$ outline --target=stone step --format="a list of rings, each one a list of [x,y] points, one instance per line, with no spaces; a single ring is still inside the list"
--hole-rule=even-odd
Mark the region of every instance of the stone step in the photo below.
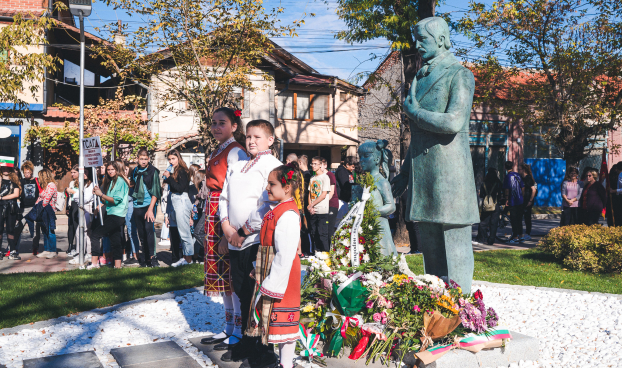
[[[23,367],[26,368],[104,368],[96,354],[92,351],[86,351],[88,352],[83,352],[59,355],[33,359],[28,359],[23,361]],[[0,364],[0,368],[6,368],[6,367]]]
[[[198,362],[189,355],[178,345],[172,341],[154,343],[118,348],[110,350],[110,354],[114,357],[118,364],[122,368],[201,368]]]

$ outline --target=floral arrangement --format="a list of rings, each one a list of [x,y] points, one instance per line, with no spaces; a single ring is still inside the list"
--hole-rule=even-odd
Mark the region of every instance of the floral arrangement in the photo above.
[[[460,286],[451,280],[447,283],[434,275],[415,275],[409,270],[405,257],[383,257],[378,250],[379,230],[377,224],[378,214],[369,200],[365,206],[364,219],[359,230],[360,266],[352,267],[350,263],[350,238],[352,222],[346,224],[332,238],[331,253],[318,253],[309,259],[310,264],[301,288],[301,323],[305,328],[319,336],[325,347],[324,354],[336,356],[341,354],[342,346],[349,347],[351,351],[349,358],[356,360],[365,358],[368,364],[375,359],[402,361],[406,353],[413,352],[417,354],[444,344],[453,348],[458,340],[470,334],[489,333],[498,323],[498,317],[494,309],[485,307],[482,294],[479,290],[472,295],[464,294]]]

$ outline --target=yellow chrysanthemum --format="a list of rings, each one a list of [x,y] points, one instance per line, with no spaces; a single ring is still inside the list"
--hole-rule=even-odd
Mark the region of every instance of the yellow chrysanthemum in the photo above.
[[[302,310],[302,312],[307,313],[311,312],[314,308],[314,306],[312,304],[308,303]]]

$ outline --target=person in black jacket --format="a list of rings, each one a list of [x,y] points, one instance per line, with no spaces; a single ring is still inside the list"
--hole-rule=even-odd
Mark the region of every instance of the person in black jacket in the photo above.
[[[188,195],[189,189],[189,182],[188,169],[179,152],[175,149],[168,152],[167,156],[170,166],[170,172],[168,169],[163,174],[165,178],[164,183],[169,184],[171,201],[175,213],[174,224],[170,223],[171,239],[171,246],[175,253],[180,245],[183,250],[183,257],[171,265],[175,267],[191,264],[194,253],[194,244],[190,227],[190,221],[192,208],[192,204]]]
[[[489,168],[488,172],[480,189],[479,197],[483,199],[477,236],[476,241],[480,243],[487,243],[489,246],[494,244],[501,212],[501,204],[504,203],[503,198],[503,193],[502,184],[498,176],[498,170],[494,168]]]
[[[599,175],[597,169],[590,169],[586,175],[586,181],[579,202],[579,215],[580,223],[587,225],[591,225],[598,224],[601,215],[606,202],[606,191],[602,184],[598,182]]]
[[[337,223],[348,213],[348,204],[351,200],[352,194],[352,187],[354,184],[354,177],[353,173],[356,161],[353,156],[348,156],[344,162],[338,167],[335,173],[337,184],[337,188],[336,188],[339,200],[339,209],[337,217]]]
[[[309,232],[310,214],[307,208],[308,207],[309,189],[309,183],[312,175],[308,168],[308,155],[301,155],[298,159],[298,163],[304,179],[304,196],[303,198],[304,204],[301,222],[302,223],[301,230],[301,251],[304,257],[307,257],[313,254],[313,246]]]

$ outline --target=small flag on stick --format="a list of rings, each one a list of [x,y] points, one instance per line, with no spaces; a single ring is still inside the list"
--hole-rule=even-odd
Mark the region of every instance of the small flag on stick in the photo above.
[[[12,157],[4,156],[0,156],[0,167],[14,167],[14,165],[15,159]]]

